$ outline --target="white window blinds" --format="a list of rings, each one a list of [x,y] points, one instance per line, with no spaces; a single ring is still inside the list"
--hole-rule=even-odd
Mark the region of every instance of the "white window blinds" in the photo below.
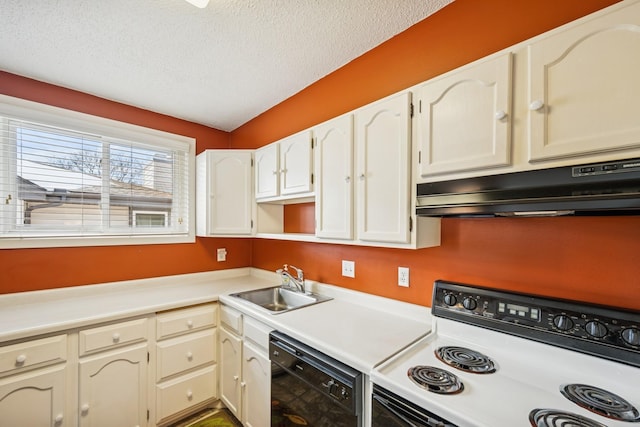
[[[8,242],[48,239],[50,247],[73,237],[75,245],[95,245],[95,239],[118,238],[113,244],[145,243],[135,238],[146,237],[148,242],[164,243],[161,237],[192,236],[193,174],[194,143],[176,135],[174,139],[168,134],[89,116],[68,118],[80,113],[66,112],[59,117],[50,112],[29,114],[29,109],[0,108],[0,161],[2,168],[0,179],[1,210],[0,227],[0,244],[6,247]]]

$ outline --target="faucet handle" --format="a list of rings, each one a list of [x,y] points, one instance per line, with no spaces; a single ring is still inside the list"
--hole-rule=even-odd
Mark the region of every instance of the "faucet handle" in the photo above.
[[[294,266],[288,266],[296,270],[298,280],[303,281],[304,279],[304,274],[303,270]]]

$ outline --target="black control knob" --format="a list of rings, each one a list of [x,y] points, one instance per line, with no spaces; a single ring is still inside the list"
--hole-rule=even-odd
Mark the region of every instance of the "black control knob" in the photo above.
[[[457,301],[457,299],[455,295],[451,294],[446,294],[444,297],[444,303],[449,306],[453,306],[456,305]]]
[[[589,321],[585,324],[585,329],[588,335],[597,338],[601,338],[607,335],[608,331],[607,327],[603,323],[598,321],[593,320]]]
[[[558,329],[562,331],[567,331],[573,328],[574,324],[574,323],[570,317],[566,315],[562,314],[558,315],[553,318],[553,325]]]
[[[631,328],[626,328],[622,330],[621,335],[622,339],[626,344],[634,346],[640,346],[640,330],[634,327],[629,327]]]
[[[477,307],[477,303],[475,299],[468,297],[463,300],[463,307],[468,310],[473,310]]]

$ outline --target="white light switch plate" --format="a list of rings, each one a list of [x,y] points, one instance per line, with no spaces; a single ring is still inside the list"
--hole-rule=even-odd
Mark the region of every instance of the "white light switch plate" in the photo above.
[[[217,261],[219,262],[226,261],[226,257],[227,253],[226,248],[221,248],[217,249]]]

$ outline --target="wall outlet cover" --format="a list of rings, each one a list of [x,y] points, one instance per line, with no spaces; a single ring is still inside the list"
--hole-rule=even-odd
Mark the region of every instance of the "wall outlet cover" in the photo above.
[[[407,267],[398,267],[398,286],[407,287],[409,287],[409,268]]]
[[[355,263],[354,261],[342,260],[342,276],[353,278],[355,278]]]

